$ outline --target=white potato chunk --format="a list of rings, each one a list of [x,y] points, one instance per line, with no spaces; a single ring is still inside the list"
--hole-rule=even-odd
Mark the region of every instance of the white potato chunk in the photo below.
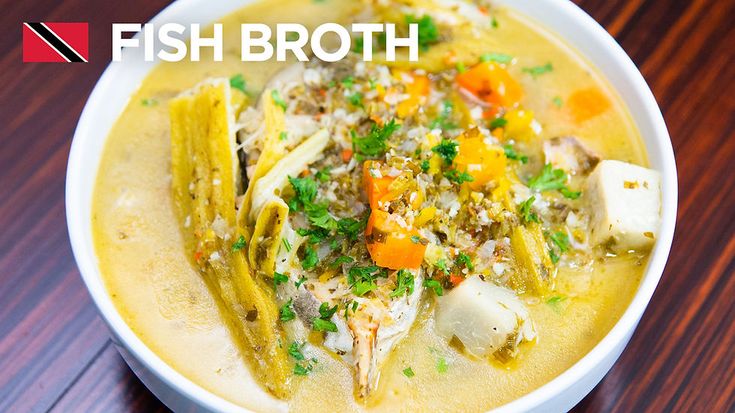
[[[531,341],[537,336],[528,311],[513,291],[482,280],[479,276],[471,276],[444,296],[439,297],[435,317],[435,325],[438,333],[448,340],[454,337],[461,341],[467,352],[478,357],[485,357],[509,345],[514,348],[522,341]]]
[[[610,242],[610,248],[621,253],[628,250],[644,250],[650,248],[657,235],[661,218],[661,206],[660,173],[654,170],[615,160],[605,160],[600,162],[587,179],[586,188],[584,194],[591,218],[590,227],[590,240],[593,245]]]

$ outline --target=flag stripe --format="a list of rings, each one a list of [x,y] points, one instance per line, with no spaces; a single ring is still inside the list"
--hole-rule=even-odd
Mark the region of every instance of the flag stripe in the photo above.
[[[86,59],[85,59],[45,25],[42,23],[26,23],[24,24],[47,43],[66,60],[70,62],[86,62]]]

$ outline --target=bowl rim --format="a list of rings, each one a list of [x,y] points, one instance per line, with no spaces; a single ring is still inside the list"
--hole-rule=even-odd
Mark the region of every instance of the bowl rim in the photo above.
[[[125,322],[115,307],[107,291],[98,268],[91,233],[91,198],[104,145],[114,122],[127,104],[131,94],[156,63],[136,63],[135,68],[123,62],[113,62],[108,65],[89,96],[81,115],[72,141],[66,175],[66,218],[73,253],[83,280],[98,310],[114,337],[118,338],[130,354],[158,379],[190,401],[210,410],[240,412],[249,411],[247,407],[238,406],[195,383],[167,364],[144,343]],[[646,308],[662,275],[671,246],[676,220],[678,190],[676,166],[670,138],[661,112],[652,93],[638,69],[622,48],[603,27],[570,0],[499,0],[498,3],[513,9],[537,7],[541,10],[553,10],[557,17],[577,24],[576,30],[589,37],[590,45],[603,47],[608,59],[620,70],[621,81],[632,85],[630,98],[622,100],[628,105],[628,100],[635,99],[640,103],[642,113],[636,117],[650,122],[652,143],[655,147],[662,179],[662,220],[658,239],[650,255],[647,266],[635,296],[619,319],[603,338],[585,355],[566,370],[540,387],[496,409],[511,412],[537,409],[584,379],[586,375],[605,360],[633,331]],[[167,21],[205,24],[245,6],[255,0],[244,0],[235,4],[222,0],[177,0],[162,10],[149,22],[158,25]],[[130,69],[124,87],[126,96],[111,106],[106,101],[106,96],[118,86],[117,78]],[[569,33],[550,30],[581,55],[589,59],[569,38]],[[535,16],[545,28],[551,28],[542,15]],[[123,56],[138,54],[139,50],[123,50]],[[101,123],[105,123],[104,136],[94,126]],[[646,143],[648,155],[652,155],[651,144]],[[601,68],[590,59],[590,63],[602,72]],[[607,81],[613,83],[608,74],[604,74]],[[197,14],[190,12],[198,6]],[[85,162],[89,157],[94,165]],[[206,8],[198,7],[206,3]]]

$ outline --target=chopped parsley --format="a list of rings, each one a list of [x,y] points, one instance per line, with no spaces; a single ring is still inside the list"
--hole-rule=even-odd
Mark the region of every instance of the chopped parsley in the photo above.
[[[414,290],[414,276],[409,270],[402,269],[397,272],[396,277],[396,287],[389,297],[400,297],[407,293],[409,295],[413,294]]]
[[[556,295],[558,296],[553,296],[549,298],[546,302],[546,304],[550,306],[554,311],[558,313],[561,309],[560,308],[561,303],[565,301],[568,298],[564,296],[560,296]]]
[[[448,365],[446,360],[444,357],[440,357],[437,359],[436,366],[437,372],[442,373],[446,373],[448,369]]]
[[[307,245],[304,250],[304,257],[301,262],[303,270],[309,270],[315,268],[319,261],[319,259],[315,249],[309,245]]]
[[[513,56],[507,54],[499,53],[486,53],[480,56],[480,62],[494,62],[506,64],[512,62]]]
[[[290,252],[292,248],[292,247],[288,239],[284,238],[282,239],[282,243],[287,252]]]
[[[294,371],[293,371],[295,375],[306,376],[313,370],[313,365],[309,363],[305,365],[305,366],[301,364],[295,364],[294,369]]]
[[[407,24],[418,24],[418,43],[420,48],[424,51],[428,50],[429,46],[439,42],[439,31],[434,22],[431,16],[427,15],[417,18],[412,15],[406,15],[405,20]]]
[[[295,319],[296,316],[292,308],[293,300],[289,299],[284,305],[279,308],[279,317],[281,321],[286,322]]]
[[[419,244],[421,241],[421,237],[416,235],[414,235],[410,237],[411,242],[415,244]]]
[[[519,161],[524,164],[528,162],[528,157],[524,155],[522,155],[515,151],[514,147],[509,144],[507,144],[503,146],[503,147],[506,158]]]
[[[355,42],[354,46],[352,50],[355,53],[362,53],[364,49],[364,38],[365,37],[362,36],[355,38]]]
[[[468,270],[473,271],[474,269],[474,265],[471,260],[471,259],[468,255],[463,252],[460,251],[455,260],[455,265],[460,266],[464,265]]]
[[[354,80],[352,76],[349,76],[347,77],[341,81],[341,84],[347,89],[349,89],[353,87],[354,85]]]
[[[408,367],[403,370],[403,373],[406,377],[411,378],[415,376],[415,374],[411,367]]]
[[[246,90],[246,82],[243,75],[238,73],[229,78],[229,83],[232,88],[242,91],[243,93],[247,93]]]
[[[459,144],[455,141],[444,139],[437,145],[430,150],[435,153],[439,155],[444,161],[445,165],[451,165],[458,153],[458,148]]]
[[[279,93],[278,90],[274,89],[271,92],[271,97],[273,101],[277,106],[281,107],[284,112],[287,110],[288,106]]]
[[[332,167],[326,167],[316,172],[315,177],[315,178],[321,182],[327,182],[330,178],[331,171]]]
[[[349,269],[348,274],[348,283],[351,285],[353,293],[358,296],[363,296],[369,292],[377,289],[377,285],[376,280],[378,276],[383,277],[387,276],[387,271],[374,265],[368,266],[354,266]]]
[[[278,272],[274,272],[273,280],[274,282],[274,286],[277,286],[281,284],[287,283],[289,279],[287,275]]]
[[[288,133],[285,131],[281,131],[279,135],[279,140],[284,141],[288,139]]]
[[[552,99],[552,103],[558,108],[561,108],[563,104],[562,98],[558,96],[556,96]]]
[[[456,63],[456,69],[459,74],[466,72],[466,68],[464,63],[460,61]]]
[[[499,24],[495,16],[492,16],[491,19],[491,27],[495,29],[497,29],[499,26]]]
[[[307,359],[302,350],[306,343],[301,343],[294,341],[289,347],[287,351],[290,356],[296,361],[293,372],[295,375],[306,376],[313,371],[314,366],[317,362],[317,358]]]
[[[521,216],[522,222],[526,224],[533,222],[538,223],[540,222],[540,220],[536,213],[531,210],[532,206],[535,201],[535,196],[531,196],[531,197],[521,203],[519,207],[519,212]]]
[[[491,130],[493,129],[500,128],[506,126],[508,122],[505,118],[501,117],[497,117],[499,118],[496,118],[491,121],[489,126]]]
[[[146,107],[158,106],[158,102],[156,99],[150,98],[145,98],[141,100],[141,104]]]
[[[352,300],[351,302],[345,305],[344,317],[347,319],[349,318],[349,314],[350,310],[353,314],[355,314],[359,305],[358,301]]]
[[[359,92],[355,92],[355,93],[349,96],[348,100],[351,105],[356,106],[354,107],[364,108],[363,101],[363,94]]]
[[[288,179],[294,191],[295,195],[296,196],[289,201],[289,207],[291,210],[298,211],[304,209],[305,206],[312,204],[316,197],[317,193],[317,183],[311,178],[307,177],[303,178],[293,177],[288,176]]]
[[[369,134],[363,137],[357,137],[353,129],[352,134],[353,150],[358,160],[382,156],[388,150],[387,141],[391,135],[401,127],[395,122],[395,118],[391,120],[381,127],[377,123],[373,123]]]
[[[423,160],[420,165],[422,172],[426,173],[430,168],[430,164],[429,160]]]
[[[571,191],[566,185],[568,176],[564,170],[560,169],[553,169],[551,164],[547,162],[544,166],[540,174],[530,179],[528,183],[530,188],[540,191],[559,190],[565,198],[576,199],[581,195],[581,191]]]
[[[303,361],[306,359],[304,355],[301,350],[305,344],[305,343],[300,344],[296,341],[295,341],[289,346],[288,350],[288,354],[296,360],[299,361]]]
[[[233,243],[231,248],[232,252],[235,252],[240,250],[246,247],[247,244],[245,239],[243,235],[240,235],[237,240]]]
[[[307,281],[307,278],[305,276],[301,276],[298,280],[294,282],[294,286],[295,285],[297,289],[305,282]]]
[[[437,296],[442,296],[443,294],[443,288],[440,282],[436,280],[432,279],[425,279],[422,286],[432,289]]]
[[[341,266],[342,264],[355,262],[353,258],[345,255],[343,255],[334,260],[335,261],[329,266],[335,268]]]
[[[475,180],[471,175],[466,172],[460,172],[455,169],[445,171],[444,175],[449,181],[457,184],[461,184],[467,182],[471,182]]]
[[[358,237],[364,230],[367,224],[367,214],[362,220],[358,220],[351,218],[343,218],[339,220],[336,224],[337,234],[344,236],[351,241],[356,241]]]
[[[448,267],[445,259],[439,259],[436,263],[435,265],[438,270],[442,271],[445,275],[450,273],[449,272]]]
[[[549,251],[549,254],[552,261],[555,265],[559,261],[560,255],[568,251],[570,247],[570,242],[568,236],[565,232],[557,231],[552,233],[546,232],[545,234],[552,243],[552,247]]]
[[[322,228],[312,228],[310,229],[300,228],[295,231],[301,236],[305,237],[309,236],[308,241],[311,244],[315,244],[319,243],[325,239],[329,237],[330,233],[329,231]]]
[[[336,305],[330,308],[328,303],[324,302],[320,305],[319,310],[320,316],[312,318],[312,324],[313,330],[318,331],[327,332],[337,332],[337,328],[335,323],[330,320],[332,316],[337,312],[338,306]]]
[[[553,67],[551,63],[549,62],[544,65],[540,66],[530,67],[523,68],[522,71],[529,74],[534,78],[535,78],[540,75],[553,71]]]

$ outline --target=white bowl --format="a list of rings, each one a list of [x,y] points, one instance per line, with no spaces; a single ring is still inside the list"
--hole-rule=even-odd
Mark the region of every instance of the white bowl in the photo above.
[[[498,0],[497,3],[506,5],[534,19],[563,39],[588,59],[608,80],[626,103],[643,138],[652,167],[662,172],[663,209],[660,233],[639,288],[630,305],[609,333],[584,357],[556,378],[526,395],[496,410],[509,412],[530,411],[566,411],[580,401],[606,374],[626,346],[660,279],[670,249],[675,225],[677,201],[677,175],[671,142],[662,116],[653,95],[632,61],[610,35],[588,15],[572,3],[564,0]],[[213,394],[186,378],[166,364],[141,341],[123,320],[111,301],[100,275],[92,242],[91,203],[96,174],[107,134],[132,95],[155,63],[141,63],[141,49],[125,50],[123,62],[110,64],[92,92],[79,121],[72,144],[67,173],[66,199],[67,219],[73,251],[84,281],[103,318],[110,329],[116,346],[132,369],[155,395],[174,411],[246,411],[241,408]],[[253,0],[179,0],[160,12],[151,22],[157,25],[167,22],[206,24],[248,4]]]

